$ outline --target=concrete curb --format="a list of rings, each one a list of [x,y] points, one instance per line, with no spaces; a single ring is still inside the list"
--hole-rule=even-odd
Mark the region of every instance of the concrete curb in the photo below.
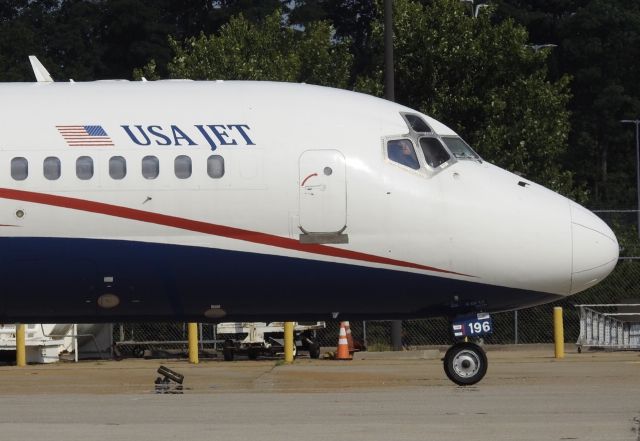
[[[365,352],[356,352],[352,355],[354,360],[425,360],[438,359],[442,357],[440,351],[436,349],[432,349],[430,350],[404,351]]]

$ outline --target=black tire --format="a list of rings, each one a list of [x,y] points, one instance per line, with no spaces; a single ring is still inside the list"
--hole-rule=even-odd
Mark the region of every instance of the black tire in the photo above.
[[[235,356],[234,349],[232,348],[224,348],[223,351],[223,355],[224,361],[233,361]]]
[[[235,356],[235,347],[233,341],[229,340],[226,340],[223,345],[223,357],[225,361],[233,361]]]
[[[308,345],[308,349],[310,358],[313,359],[318,359],[320,356],[320,346],[318,343],[314,342]]]
[[[463,342],[454,345],[447,351],[444,360],[444,369],[447,376],[454,383],[461,386],[466,386],[475,384],[482,380],[487,371],[488,363],[485,351],[475,343]]]

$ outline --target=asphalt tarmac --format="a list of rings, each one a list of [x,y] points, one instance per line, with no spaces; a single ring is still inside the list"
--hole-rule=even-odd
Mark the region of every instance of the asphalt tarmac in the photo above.
[[[489,370],[482,383],[471,387],[457,387],[445,378],[439,359],[421,360],[391,359],[346,361],[298,360],[291,366],[274,360],[224,362],[213,360],[191,365],[181,360],[137,360],[67,363],[19,368],[10,366],[0,367],[0,440],[135,440],[282,440],[288,438],[306,440],[612,440],[639,440],[638,427],[640,420],[640,352],[628,352],[568,354],[564,360],[555,360],[550,346],[488,348]],[[161,363],[185,376],[182,392],[169,387],[176,394],[156,393],[154,382]]]

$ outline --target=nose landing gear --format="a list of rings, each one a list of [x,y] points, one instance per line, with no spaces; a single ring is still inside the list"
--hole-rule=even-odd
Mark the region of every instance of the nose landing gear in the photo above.
[[[487,371],[488,363],[487,357],[485,351],[477,344],[467,341],[470,338],[478,338],[492,333],[493,324],[490,315],[485,313],[479,313],[474,315],[459,317],[453,320],[451,328],[454,338],[459,339],[464,338],[465,341],[456,343],[448,349],[443,360],[444,369],[447,376],[451,381],[459,385],[464,386],[476,384],[483,379]]]
[[[462,386],[472,385],[477,383],[482,380],[487,371],[488,362],[485,351],[479,345],[469,342],[461,342],[454,345],[448,349],[443,360],[444,369],[447,376],[452,382]]]

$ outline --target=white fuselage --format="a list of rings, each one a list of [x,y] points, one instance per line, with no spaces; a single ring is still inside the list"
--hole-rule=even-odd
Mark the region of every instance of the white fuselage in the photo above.
[[[411,133],[402,113],[417,115],[430,126],[429,137],[458,136],[443,124],[398,104],[360,94],[321,87],[284,83],[160,81],[152,82],[39,83],[0,85],[0,171],[0,253],[11,288],[0,305],[0,317],[122,318],[261,317],[323,316],[333,312],[374,316],[421,316],[524,307],[581,291],[603,279],[615,266],[619,250],[614,234],[600,219],[575,203],[532,182],[480,160],[454,157],[437,167],[429,167],[417,141],[425,134]],[[420,168],[409,168],[389,158],[388,141],[402,138],[413,140]],[[16,274],[28,273],[30,268],[51,268],[60,260],[68,263],[25,288]],[[30,313],[27,306],[55,294],[61,309],[52,304]],[[21,295],[25,305],[14,304],[12,296]],[[70,279],[87,277],[79,286]],[[186,270],[188,281],[179,282]],[[64,275],[67,265],[75,269]]]

